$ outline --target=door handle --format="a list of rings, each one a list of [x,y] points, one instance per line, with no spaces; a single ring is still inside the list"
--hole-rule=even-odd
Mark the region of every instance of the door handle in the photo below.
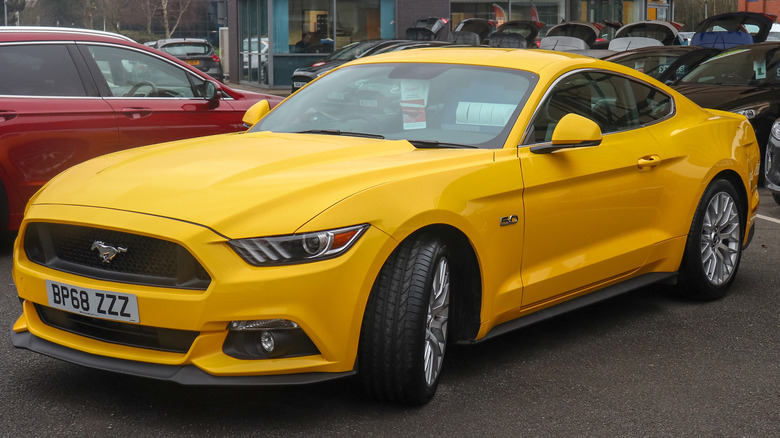
[[[653,168],[657,166],[661,163],[662,159],[657,155],[651,155],[640,158],[637,162],[637,165],[640,170],[648,170]]]
[[[5,121],[10,120],[16,117],[17,113],[13,111],[0,110],[0,121]]]
[[[127,107],[122,109],[122,113],[127,117],[131,119],[139,119],[148,116],[152,114],[152,110],[150,108],[140,107]]]

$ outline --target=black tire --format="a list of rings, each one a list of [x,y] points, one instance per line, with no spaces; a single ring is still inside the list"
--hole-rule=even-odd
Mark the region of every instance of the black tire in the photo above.
[[[731,284],[735,279],[741,258],[742,246],[745,230],[745,216],[736,190],[730,182],[720,179],[712,182],[703,195],[696,210],[687,240],[679,275],[678,288],[683,295],[696,300],[707,301],[718,299],[726,295]]]
[[[424,404],[434,396],[438,385],[448,332],[450,263],[446,246],[442,240],[433,236],[423,236],[404,241],[386,261],[371,291],[363,321],[359,346],[358,369],[360,381],[367,394],[375,399],[417,405]],[[432,318],[437,311],[442,312]]]
[[[772,197],[777,204],[780,205],[780,193],[774,193],[773,192]]]

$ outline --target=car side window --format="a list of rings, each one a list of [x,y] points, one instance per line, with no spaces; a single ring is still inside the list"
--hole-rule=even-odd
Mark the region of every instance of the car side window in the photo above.
[[[673,110],[673,106],[671,97],[659,90],[651,86],[634,81],[629,81],[636,103],[636,107],[639,123],[643,125],[663,119],[672,114]]]
[[[529,137],[525,143],[551,141],[553,131],[559,120],[569,113],[577,114],[590,119],[597,123],[604,134],[635,128],[640,125],[636,104],[628,79],[621,76],[597,72],[581,72],[565,77],[556,84],[540,107],[533,123],[533,141]]]
[[[147,54],[131,50],[107,46],[89,46],[88,48],[108,86],[112,96],[119,97],[189,98],[202,96],[205,83],[203,79],[196,77],[175,64]]]
[[[23,45],[0,46],[0,95],[31,96],[87,96],[85,89],[73,60],[65,45],[59,44]]]

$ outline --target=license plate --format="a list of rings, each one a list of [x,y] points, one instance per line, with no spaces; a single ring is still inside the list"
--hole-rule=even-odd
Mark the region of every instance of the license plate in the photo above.
[[[294,87],[296,88],[300,88],[306,85],[307,83],[308,82],[303,82],[295,81],[297,82],[293,82]]]
[[[92,289],[74,286],[52,281],[46,279],[46,284],[49,306],[70,312],[98,318],[137,323],[140,321],[136,296],[131,294]]]
[[[198,60],[186,60],[187,63],[191,65],[196,66],[200,64],[200,61]]]

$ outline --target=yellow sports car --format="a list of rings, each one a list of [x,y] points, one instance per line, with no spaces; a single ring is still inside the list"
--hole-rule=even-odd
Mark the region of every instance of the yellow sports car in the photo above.
[[[91,367],[193,385],[263,385],[313,382],[357,374],[368,394],[379,399],[420,404],[435,395],[447,344],[477,342],[653,282],[674,283],[687,296],[708,301],[723,296],[736,276],[742,250],[749,244],[758,203],[759,152],[753,130],[744,116],[701,108],[668,87],[632,69],[586,57],[535,50],[445,48],[400,52],[357,60],[315,80],[270,112],[260,103],[247,113],[248,132],[186,140],[116,153],[88,161],[57,176],[30,200],[15,248],[14,278],[24,311],[11,330],[14,346]]]

